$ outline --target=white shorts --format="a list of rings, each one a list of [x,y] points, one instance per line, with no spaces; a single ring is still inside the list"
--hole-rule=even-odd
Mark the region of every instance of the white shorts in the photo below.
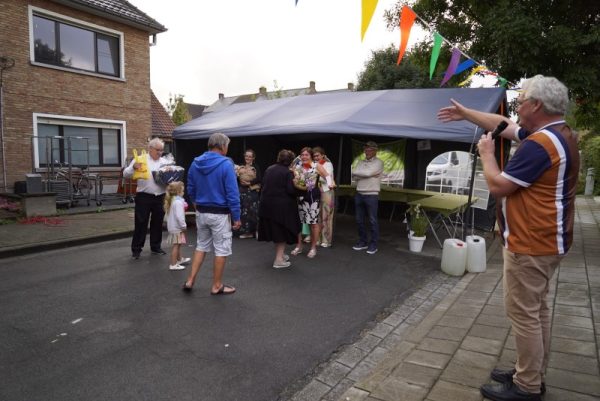
[[[210,252],[214,246],[215,256],[228,256],[232,254],[232,233],[230,215],[222,214],[202,213],[196,212],[197,242],[195,250],[205,252]]]

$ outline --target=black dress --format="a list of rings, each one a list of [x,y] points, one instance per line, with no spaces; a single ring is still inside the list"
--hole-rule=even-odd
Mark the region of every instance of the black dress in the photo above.
[[[301,228],[297,203],[297,192],[293,184],[293,173],[285,166],[281,164],[274,164],[265,171],[262,182],[261,196],[259,206],[258,240],[263,241],[279,243],[296,244]]]

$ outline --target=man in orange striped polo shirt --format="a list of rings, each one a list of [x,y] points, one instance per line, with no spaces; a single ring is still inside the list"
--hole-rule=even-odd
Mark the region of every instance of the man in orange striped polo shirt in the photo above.
[[[540,394],[545,392],[544,372],[548,362],[551,315],[546,299],[550,281],[561,260],[572,245],[575,198],[579,167],[577,136],[564,121],[568,103],[568,89],[556,78],[537,75],[524,82],[518,102],[519,126],[511,122],[501,135],[522,142],[502,172],[496,162],[494,140],[488,135],[483,135],[479,141],[478,148],[490,193],[499,200],[499,224],[504,242],[504,275],[503,280],[505,308],[515,333],[517,357],[514,370],[494,369],[490,377],[501,384],[484,384],[480,391],[487,399],[500,401],[519,400],[541,400]],[[454,105],[440,110],[438,117],[444,121],[468,120],[491,131],[504,117],[469,109],[454,101]]]

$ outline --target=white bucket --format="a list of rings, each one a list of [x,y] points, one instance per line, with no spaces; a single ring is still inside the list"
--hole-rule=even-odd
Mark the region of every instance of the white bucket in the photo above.
[[[484,237],[474,235],[466,237],[467,247],[467,271],[474,273],[478,273],[486,271],[486,246]]]
[[[441,265],[441,269],[444,273],[455,276],[461,276],[465,273],[467,254],[467,244],[459,239],[447,239],[444,241]]]

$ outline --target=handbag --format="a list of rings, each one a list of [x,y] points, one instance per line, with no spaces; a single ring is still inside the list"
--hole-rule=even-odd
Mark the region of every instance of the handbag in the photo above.
[[[147,180],[150,178],[149,173],[147,162],[147,154],[146,150],[142,150],[140,155],[138,155],[137,149],[133,149],[134,163],[139,163],[141,168],[135,169],[131,180],[137,180],[142,179]]]

